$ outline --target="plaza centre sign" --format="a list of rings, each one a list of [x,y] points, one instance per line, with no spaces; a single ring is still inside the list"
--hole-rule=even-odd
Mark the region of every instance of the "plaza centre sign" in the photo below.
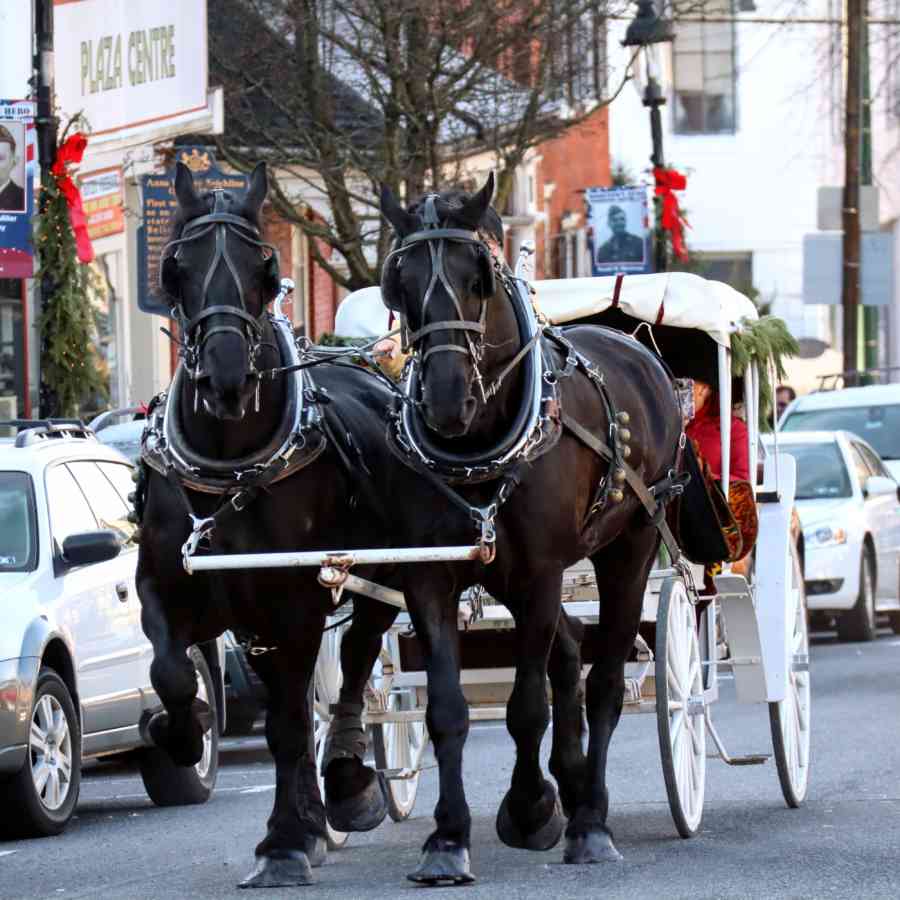
[[[207,19],[206,0],[55,0],[54,29],[56,64],[55,82],[57,99],[65,118],[83,111],[94,139],[139,126],[158,123],[207,108]]]

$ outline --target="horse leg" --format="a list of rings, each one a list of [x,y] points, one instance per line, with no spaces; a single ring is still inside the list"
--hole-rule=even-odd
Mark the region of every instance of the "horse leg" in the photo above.
[[[146,727],[154,744],[165,751],[178,766],[193,766],[201,759],[203,750],[203,733],[214,725],[210,708],[206,703],[197,699],[197,683],[194,665],[188,655],[189,639],[182,631],[173,625],[161,600],[161,596],[168,596],[172,593],[163,591],[157,579],[144,573],[137,579],[142,608],[142,627],[153,647],[154,656],[150,669],[151,682],[165,709],[152,715]]]
[[[587,680],[586,702],[589,727],[589,740],[585,784],[574,815],[566,828],[565,863],[597,863],[621,859],[607,825],[609,800],[606,782],[606,771],[609,743],[620,717],[625,688],[624,669],[638,631],[646,582],[659,541],[657,532],[649,524],[625,532],[609,545],[591,557],[595,570],[600,600],[598,626],[596,630],[594,663]]]
[[[549,769],[558,783],[562,807],[567,817],[572,817],[584,780],[586,760],[582,745],[583,719],[583,692],[581,688],[581,645],[585,627],[577,620],[569,617],[563,606],[548,663],[548,673],[552,689],[553,728]]]
[[[373,769],[364,764],[367,743],[362,721],[365,687],[382,646],[382,637],[396,618],[398,609],[366,598],[356,598],[353,619],[341,642],[341,666],[343,680],[337,704],[332,709],[332,719],[322,763],[325,785],[327,819],[335,829],[346,832],[371,830],[383,821],[389,810],[384,782]]]
[[[439,797],[434,813],[436,828],[424,843],[419,865],[407,877],[412,881],[428,885],[469,883],[475,880],[471,873],[469,857],[471,818],[464,791],[462,773],[462,754],[469,727],[468,706],[460,685],[459,639],[457,622],[458,604],[456,592],[443,596],[429,584],[424,567],[417,572],[415,588],[407,590],[411,619],[425,656],[428,686],[426,722],[434,747],[439,771]]]
[[[255,849],[257,861],[253,871],[238,885],[243,888],[257,888],[313,884],[311,867],[323,864],[326,853],[326,836],[324,810],[317,786],[312,724],[311,685],[322,626],[321,620],[315,628],[312,623],[304,630],[302,642],[273,651],[265,662],[255,657],[253,666],[266,683],[268,694],[266,721],[266,739],[276,765],[276,787],[273,809],[267,823],[267,834]]]
[[[548,656],[556,634],[560,614],[561,572],[537,579],[529,586],[516,613],[516,672],[513,690],[507,705],[507,727],[516,744],[516,759],[511,785],[498,811],[496,827],[499,838],[509,846],[533,850],[546,850],[555,846],[562,834],[565,823],[555,787],[543,777],[540,762],[540,746],[549,722],[549,711],[546,694]]]

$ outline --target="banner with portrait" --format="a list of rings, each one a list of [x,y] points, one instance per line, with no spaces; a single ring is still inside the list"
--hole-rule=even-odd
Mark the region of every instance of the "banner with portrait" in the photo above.
[[[33,249],[31,241],[31,221],[34,211],[33,183],[35,167],[34,103],[27,101],[0,100],[0,278],[18,279],[31,277],[33,273]]]
[[[646,188],[642,186],[604,188],[588,188],[585,193],[588,207],[588,234],[593,276],[606,276],[618,273],[649,273],[652,269],[650,229]]]

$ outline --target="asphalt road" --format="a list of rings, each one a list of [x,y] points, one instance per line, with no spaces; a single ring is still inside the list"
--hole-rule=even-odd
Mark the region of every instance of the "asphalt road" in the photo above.
[[[774,764],[731,769],[715,759],[709,762],[705,814],[701,832],[691,841],[679,840],[670,819],[659,762],[654,717],[625,716],[613,740],[610,759],[611,823],[624,862],[585,868],[561,865],[561,846],[541,855],[507,849],[495,837],[493,819],[512,770],[512,747],[502,724],[473,726],[466,752],[466,785],[473,816],[473,869],[479,880],[472,887],[455,889],[467,898],[691,898],[842,898],[900,898],[900,638],[884,631],[873,645],[838,644],[830,635],[817,635],[812,648],[813,720],[811,787],[806,807],[792,812],[783,805]],[[86,772],[76,817],[63,837],[0,844],[0,898],[212,898],[245,896],[234,887],[252,866],[252,849],[263,833],[273,796],[274,774],[261,738],[227,741],[216,794],[205,807],[157,809],[148,801],[135,771],[105,763]],[[424,772],[416,808],[410,821],[396,825],[389,820],[370,834],[356,835],[317,872],[318,886],[264,892],[262,897],[394,898],[424,891],[405,880],[431,827],[437,773]],[[714,718],[732,753],[769,752],[768,718],[763,707],[738,707],[727,684]]]

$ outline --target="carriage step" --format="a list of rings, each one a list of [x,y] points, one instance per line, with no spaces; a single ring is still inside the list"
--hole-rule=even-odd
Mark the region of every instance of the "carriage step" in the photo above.
[[[727,757],[729,758],[720,757],[729,765],[736,766],[760,765],[764,764],[771,758],[771,754],[748,754],[750,755]]]

